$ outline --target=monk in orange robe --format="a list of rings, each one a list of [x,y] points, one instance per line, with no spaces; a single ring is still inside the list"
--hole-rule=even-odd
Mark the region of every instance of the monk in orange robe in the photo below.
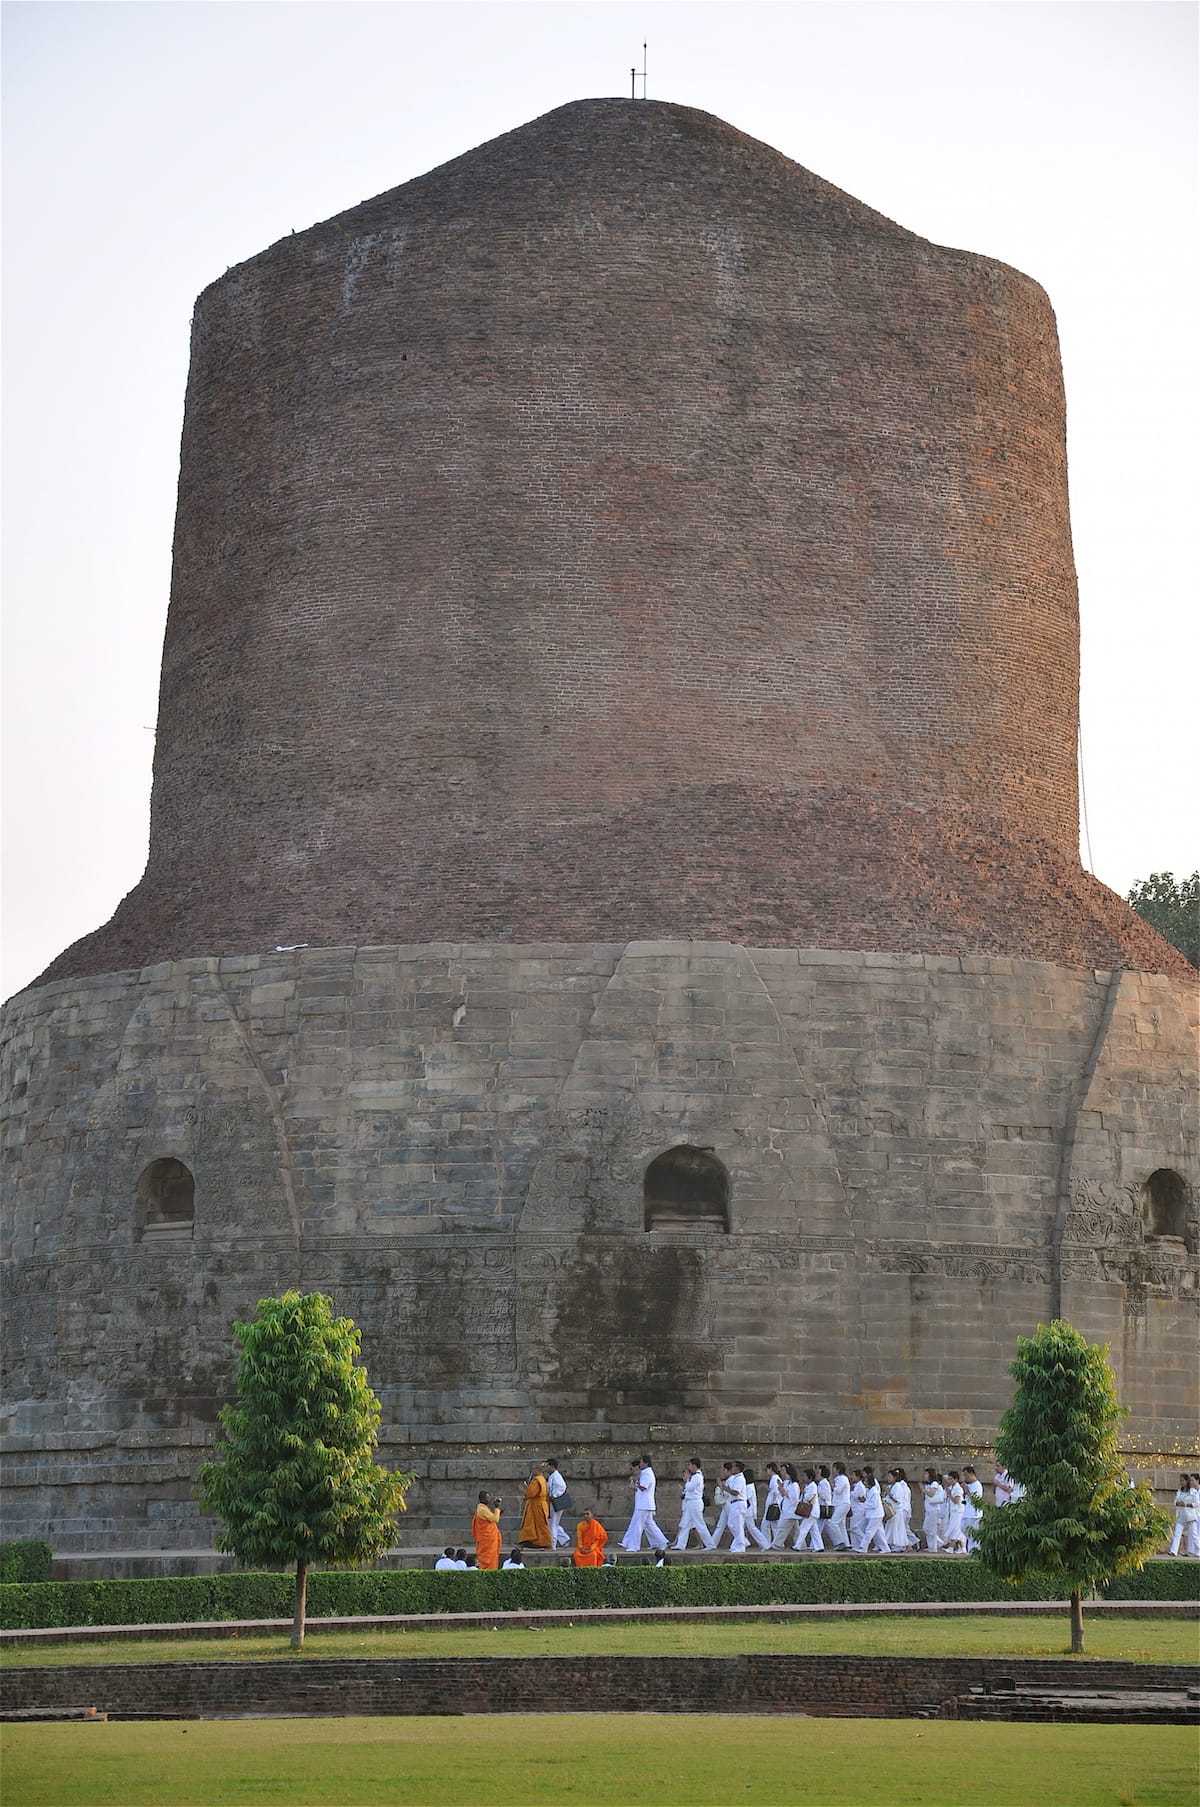
[[[552,1542],[549,1519],[548,1488],[541,1465],[535,1465],[524,1494],[524,1508],[518,1534],[518,1544],[529,1546],[551,1548]]]
[[[486,1491],[481,1491],[472,1523],[471,1529],[476,1548],[477,1566],[480,1570],[498,1570],[502,1545],[499,1525],[501,1513],[499,1507],[493,1506]]]
[[[590,1509],[577,1524],[577,1546],[573,1554],[574,1565],[578,1567],[599,1567],[604,1565],[604,1552],[608,1539],[606,1530]]]

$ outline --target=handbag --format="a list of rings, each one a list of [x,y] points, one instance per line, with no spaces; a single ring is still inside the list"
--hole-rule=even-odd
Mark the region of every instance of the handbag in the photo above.
[[[552,1510],[556,1511],[560,1516],[565,1513],[575,1511],[574,1502],[569,1492],[564,1490],[552,1503]]]
[[[766,1521],[775,1522],[780,1518],[781,1508],[779,1502],[773,1502],[767,1506],[764,1517]]]
[[[820,1508],[820,1516],[822,1520],[831,1520],[833,1515],[833,1507],[831,1502],[827,1504],[822,1504]]]

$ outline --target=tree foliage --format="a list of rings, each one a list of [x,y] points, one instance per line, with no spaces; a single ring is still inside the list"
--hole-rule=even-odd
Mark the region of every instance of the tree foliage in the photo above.
[[[1040,1573],[1072,1599],[1072,1648],[1082,1650],[1082,1596],[1113,1577],[1140,1567],[1170,1532],[1169,1519],[1154,1503],[1148,1486],[1132,1486],[1117,1447],[1116,1429],[1126,1412],[1119,1406],[1105,1346],[1090,1345],[1074,1327],[1060,1320],[1017,1342],[1017,1357],[1010,1370],[1017,1384],[1013,1403],[1003,1415],[996,1440],[997,1458],[1025,1488],[1024,1496],[1002,1507],[986,1506],[977,1538],[980,1558],[991,1572],[1011,1581]]]
[[[1194,871],[1190,878],[1176,881],[1172,872],[1152,873],[1149,878],[1134,884],[1126,899],[1134,910],[1154,927],[1194,965],[1200,966],[1200,871]]]
[[[289,1290],[282,1297],[259,1300],[254,1321],[233,1326],[241,1348],[237,1380],[238,1402],[218,1414],[224,1435],[216,1460],[201,1465],[196,1482],[202,1508],[220,1515],[225,1527],[216,1544],[247,1564],[296,1566],[294,1646],[303,1643],[307,1570],[312,1563],[359,1563],[381,1554],[393,1541],[395,1513],[402,1510],[411,1475],[391,1473],[374,1460],[381,1407],[358,1360],[361,1333],[349,1318],[334,1318],[329,1298]]]

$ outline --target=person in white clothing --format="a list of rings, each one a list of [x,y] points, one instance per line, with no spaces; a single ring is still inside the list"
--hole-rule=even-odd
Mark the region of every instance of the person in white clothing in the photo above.
[[[621,1541],[621,1547],[631,1552],[640,1551],[642,1536],[646,1537],[652,1548],[659,1550],[668,1548],[668,1540],[656,1523],[656,1477],[648,1456],[642,1455],[637,1464],[637,1471],[634,1481],[634,1509],[624,1537]]]
[[[729,1512],[728,1523],[731,1534],[730,1553],[743,1553],[749,1548],[746,1530],[746,1512],[747,1502],[743,1463],[734,1462],[724,1484],[729,1500]]]
[[[850,1485],[845,1463],[838,1461],[833,1464],[832,1487],[832,1517],[830,1523],[831,1542],[834,1548],[843,1551],[851,1549],[851,1543],[847,1524],[850,1507]]]
[[[511,1551],[509,1556],[501,1565],[501,1570],[520,1570],[524,1571],[525,1567],[521,1550],[519,1546]]]
[[[447,1546],[434,1565],[435,1571],[451,1571],[457,1568],[457,1564],[453,1547]]]
[[[962,1479],[966,1497],[964,1507],[963,1524],[968,1554],[977,1547],[974,1535],[981,1522],[981,1509],[983,1498],[983,1487],[974,1468],[968,1465],[962,1470]]]
[[[910,1529],[911,1513],[911,1493],[903,1468],[889,1470],[887,1498],[891,1506],[891,1516],[887,1520],[885,1527],[889,1544],[894,1551],[907,1553],[914,1545]]]
[[[966,1497],[959,1470],[950,1470],[947,1479],[947,1518],[944,1545],[948,1552],[956,1554],[966,1554],[966,1539],[963,1522]]]
[[[817,1486],[818,1490],[818,1507],[823,1543],[823,1548],[831,1549],[836,1548],[832,1532],[832,1485],[829,1465],[821,1464],[818,1470]]]
[[[861,1547],[865,1554],[875,1549],[881,1554],[893,1553],[885,1533],[885,1518],[883,1508],[881,1487],[872,1469],[868,1467],[864,1472],[864,1481],[866,1488],[866,1498],[863,1509],[863,1525]]]
[[[548,1459],[544,1465],[547,1487],[552,1547],[569,1547],[573,1540],[561,1525],[563,1507],[561,1503],[568,1497],[567,1483],[560,1471],[556,1460]]]
[[[732,1462],[725,1462],[722,1466],[722,1474],[716,1484],[714,1492],[714,1503],[718,1509],[718,1517],[712,1533],[714,1547],[718,1545],[729,1524],[729,1511],[730,1497],[725,1486],[725,1481],[732,1472],[733,1468]]]
[[[923,1534],[926,1550],[930,1553],[937,1553],[941,1547],[940,1528],[940,1514],[945,1501],[945,1491],[935,1468],[927,1467],[924,1471],[922,1491],[924,1501]]]
[[[706,1549],[714,1548],[714,1539],[703,1516],[704,1477],[699,1461],[694,1458],[688,1464],[683,1484],[680,1522],[674,1545],[675,1550],[681,1551],[687,1548],[690,1534],[694,1532]]]
[[[1174,1530],[1169,1552],[1170,1556],[1178,1556],[1182,1547],[1184,1556],[1200,1556],[1200,1478],[1185,1473],[1180,1475],[1180,1486],[1176,1493],[1174,1501]]]
[[[798,1510],[799,1525],[793,1545],[798,1551],[806,1548],[813,1553],[822,1553],[824,1547],[822,1539],[818,1489],[815,1469],[809,1467],[804,1470],[804,1477]]]
[[[757,1498],[757,1490],[753,1470],[743,1465],[743,1477],[745,1484],[745,1509],[744,1526],[747,1537],[762,1549],[770,1549],[770,1537],[762,1530],[757,1522],[758,1507]]]
[[[848,1526],[852,1550],[862,1553],[863,1545],[862,1541],[867,1490],[864,1478],[864,1470],[856,1468],[851,1472],[850,1503],[848,1518]]]
[[[767,1464],[767,1483],[760,1528],[769,1538],[773,1536],[775,1527],[780,1514],[782,1499],[782,1477],[779,1464],[772,1461]]]
[[[1000,1508],[1010,1503],[1012,1496],[1012,1483],[1005,1467],[1001,1466],[996,1469],[993,1480],[995,1505]]]
[[[798,1520],[798,1508],[801,1490],[798,1472],[792,1463],[784,1462],[783,1469],[781,1511],[770,1547],[776,1549],[784,1547],[788,1536],[796,1533]]]

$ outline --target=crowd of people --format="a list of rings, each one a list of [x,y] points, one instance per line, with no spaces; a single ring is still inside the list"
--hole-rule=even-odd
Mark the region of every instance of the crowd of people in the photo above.
[[[726,1537],[731,1553],[761,1550],[899,1555],[915,1551],[964,1555],[974,1549],[985,1487],[972,1465],[943,1472],[930,1465],[914,1488],[902,1467],[890,1468],[881,1479],[870,1465],[851,1467],[841,1461],[798,1469],[792,1462],[767,1462],[761,1485],[752,1468],[742,1461],[725,1461],[710,1500],[702,1464],[693,1457],[681,1478],[679,1515],[673,1543],[658,1521],[658,1481],[648,1455],[639,1456],[630,1465],[631,1512],[619,1547],[632,1555],[647,1545],[655,1552],[686,1550],[694,1537],[703,1550],[717,1550]],[[608,1533],[590,1508],[578,1513],[557,1460],[535,1464],[524,1491],[516,1548],[502,1565],[501,1500],[481,1490],[471,1526],[477,1553],[472,1563],[449,1547],[435,1567],[518,1568],[521,1547],[571,1551],[575,1566],[604,1566]],[[1023,1488],[998,1466],[991,1482],[997,1507],[1020,1498]],[[577,1521],[574,1541],[563,1523],[565,1516]],[[915,1505],[921,1506],[919,1530],[914,1523]]]

